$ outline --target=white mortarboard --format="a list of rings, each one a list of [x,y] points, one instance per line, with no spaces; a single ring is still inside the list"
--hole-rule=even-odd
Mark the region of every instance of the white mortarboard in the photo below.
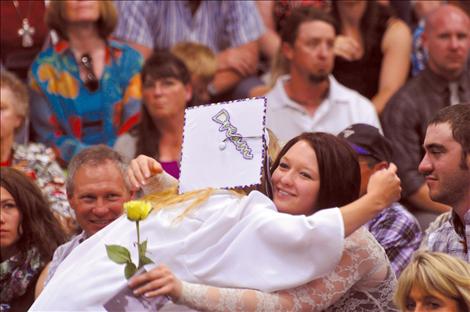
[[[255,98],[193,107],[186,109],[181,160],[181,172],[179,182],[179,194],[206,188],[229,188],[253,186],[261,183],[266,144],[265,131],[266,98]]]

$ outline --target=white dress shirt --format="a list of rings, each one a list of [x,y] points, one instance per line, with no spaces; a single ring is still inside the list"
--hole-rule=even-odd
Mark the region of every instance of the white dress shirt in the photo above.
[[[363,123],[371,125],[381,129],[380,123],[375,108],[371,102],[357,92],[342,85],[330,74],[329,79],[330,85],[327,97],[323,101],[313,115],[310,115],[306,109],[301,105],[289,98],[285,90],[284,84],[291,77],[287,75],[280,77],[272,90],[266,95],[267,99],[267,118],[266,116],[267,127],[271,129],[278,138],[281,143],[285,143],[292,138],[304,132],[327,132],[335,135],[354,123]]]

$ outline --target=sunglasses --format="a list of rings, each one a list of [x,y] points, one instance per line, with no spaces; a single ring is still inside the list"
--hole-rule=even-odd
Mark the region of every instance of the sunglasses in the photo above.
[[[92,60],[91,56],[88,54],[83,54],[80,59],[80,64],[82,65],[86,72],[84,84],[87,89],[92,92],[96,92],[99,87],[99,82],[96,76],[93,71]]]

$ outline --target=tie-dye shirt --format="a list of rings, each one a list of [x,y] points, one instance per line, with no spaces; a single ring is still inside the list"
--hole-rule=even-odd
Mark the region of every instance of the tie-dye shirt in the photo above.
[[[32,65],[30,79],[31,87],[44,96],[31,105],[31,121],[40,141],[54,148],[61,159],[67,162],[82,149],[88,146],[101,143],[112,146],[119,135],[126,132],[138,122],[140,110],[141,90],[140,72],[143,60],[139,53],[127,45],[111,40],[107,41],[104,72],[99,80],[99,89],[94,92],[89,91],[80,77],[79,66],[72,53],[66,41],[61,41],[40,53]]]

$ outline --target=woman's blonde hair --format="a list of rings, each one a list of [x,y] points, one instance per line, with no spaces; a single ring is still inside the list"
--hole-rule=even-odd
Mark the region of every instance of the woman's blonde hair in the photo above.
[[[29,97],[28,90],[25,84],[17,77],[12,73],[6,70],[1,69],[1,88],[10,90],[14,98],[14,103],[11,104],[16,114],[21,118],[23,123],[29,113]],[[18,130],[21,126],[17,128]]]
[[[289,74],[290,67],[290,63],[288,59],[286,58],[282,52],[281,48],[279,48],[279,49],[276,53],[271,63],[270,74],[269,82],[268,85],[270,89],[275,85],[279,77]]]
[[[398,280],[398,286],[395,295],[395,304],[403,311],[405,311],[408,298],[412,288],[416,287],[429,294],[437,293],[457,301],[459,307],[459,311],[470,311],[470,264],[464,261],[446,254],[437,252],[422,251],[416,253],[411,261],[401,274]]]
[[[171,49],[171,53],[172,53],[183,61],[191,74],[196,76],[206,82],[210,82],[213,78],[217,70],[217,60],[215,55],[213,51],[208,47],[202,44],[191,42],[182,42],[174,45]]]
[[[47,8],[45,18],[47,26],[51,29],[56,31],[59,36],[63,39],[68,40],[67,31],[67,27],[68,23],[65,16],[65,11],[66,1],[55,0],[50,2]],[[101,38],[105,39],[109,37],[116,27],[118,19],[118,13],[113,1],[109,0],[98,1],[98,3],[100,12],[98,21],[96,23],[97,30]]]
[[[152,205],[153,211],[156,212],[162,209],[170,209],[174,207],[174,205],[181,203],[187,203],[187,206],[183,212],[173,221],[178,222],[185,218],[192,210],[198,207],[208,200],[215,190],[211,188],[193,191],[181,194],[178,194],[177,187],[172,187],[156,193],[147,195],[142,198],[142,200],[150,202]],[[232,190],[233,194],[240,196],[246,195],[242,191]]]

